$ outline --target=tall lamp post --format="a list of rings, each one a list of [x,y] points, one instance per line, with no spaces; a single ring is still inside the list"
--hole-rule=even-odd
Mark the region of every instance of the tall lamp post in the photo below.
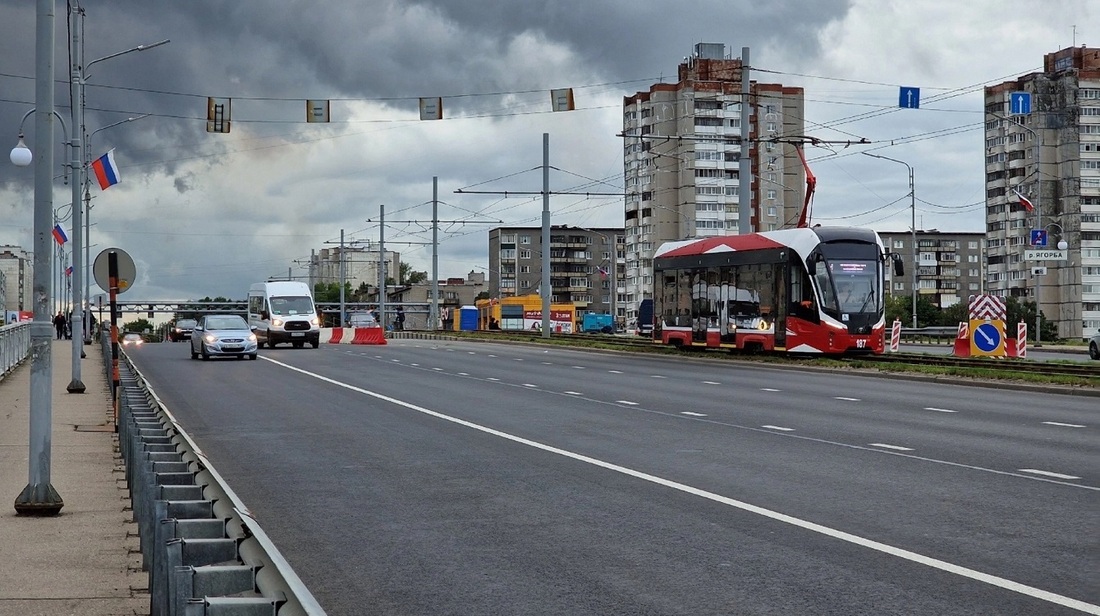
[[[911,275],[912,301],[912,327],[917,328],[917,285],[918,253],[916,237],[915,194],[914,177],[913,168],[906,162],[888,157],[867,152],[862,153],[868,156],[894,162],[907,166],[908,171],[909,185],[909,191],[911,215],[911,239],[913,255],[913,261]]]

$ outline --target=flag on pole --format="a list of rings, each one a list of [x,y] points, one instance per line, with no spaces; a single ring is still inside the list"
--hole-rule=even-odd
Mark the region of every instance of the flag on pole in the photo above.
[[[73,266],[71,265],[66,268],[65,273],[66,276],[71,276],[71,275],[73,271]]]
[[[1032,202],[1018,191],[1014,189],[1014,191],[1019,200],[1020,203],[1025,209],[1029,213],[1034,211],[1034,206]]]
[[[605,267],[601,266],[597,266],[597,271],[601,274],[602,278],[606,278],[610,275],[608,271]]]
[[[114,149],[112,149],[92,163],[91,167],[102,191],[119,182],[119,173],[113,155]]]
[[[64,245],[69,239],[66,233],[59,223],[54,228],[52,232],[54,238],[59,245]]]

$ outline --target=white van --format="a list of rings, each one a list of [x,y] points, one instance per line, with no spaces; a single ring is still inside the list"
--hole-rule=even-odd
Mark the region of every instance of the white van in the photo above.
[[[308,284],[297,281],[276,281],[252,284],[248,294],[248,321],[258,339],[258,346],[262,348],[266,344],[273,349],[277,343],[290,343],[296,348],[302,348],[307,341],[314,348],[318,348],[320,340],[320,322]]]

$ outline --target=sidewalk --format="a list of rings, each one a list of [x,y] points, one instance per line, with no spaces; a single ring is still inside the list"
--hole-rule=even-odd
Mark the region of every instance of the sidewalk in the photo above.
[[[102,353],[98,343],[84,347],[87,358],[81,361],[81,378],[87,393],[71,394],[65,390],[72,379],[72,341],[51,341],[52,399],[51,482],[64,503],[59,515],[51,517],[17,516],[13,502],[28,483],[30,359],[0,382],[0,616],[56,616],[61,615],[128,616],[149,614],[148,575],[142,571],[136,523],[131,521],[130,501],[113,426],[109,384],[104,373]]]

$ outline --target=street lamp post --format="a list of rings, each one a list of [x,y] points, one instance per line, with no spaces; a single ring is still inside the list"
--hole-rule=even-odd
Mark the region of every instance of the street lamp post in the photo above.
[[[867,152],[863,152],[863,154],[876,158],[890,161],[907,166],[909,181],[909,191],[911,215],[911,239],[913,255],[913,261],[911,275],[912,299],[912,327],[917,328],[917,285],[918,253],[916,237],[915,196],[914,174],[913,169],[909,164],[903,161]]]

